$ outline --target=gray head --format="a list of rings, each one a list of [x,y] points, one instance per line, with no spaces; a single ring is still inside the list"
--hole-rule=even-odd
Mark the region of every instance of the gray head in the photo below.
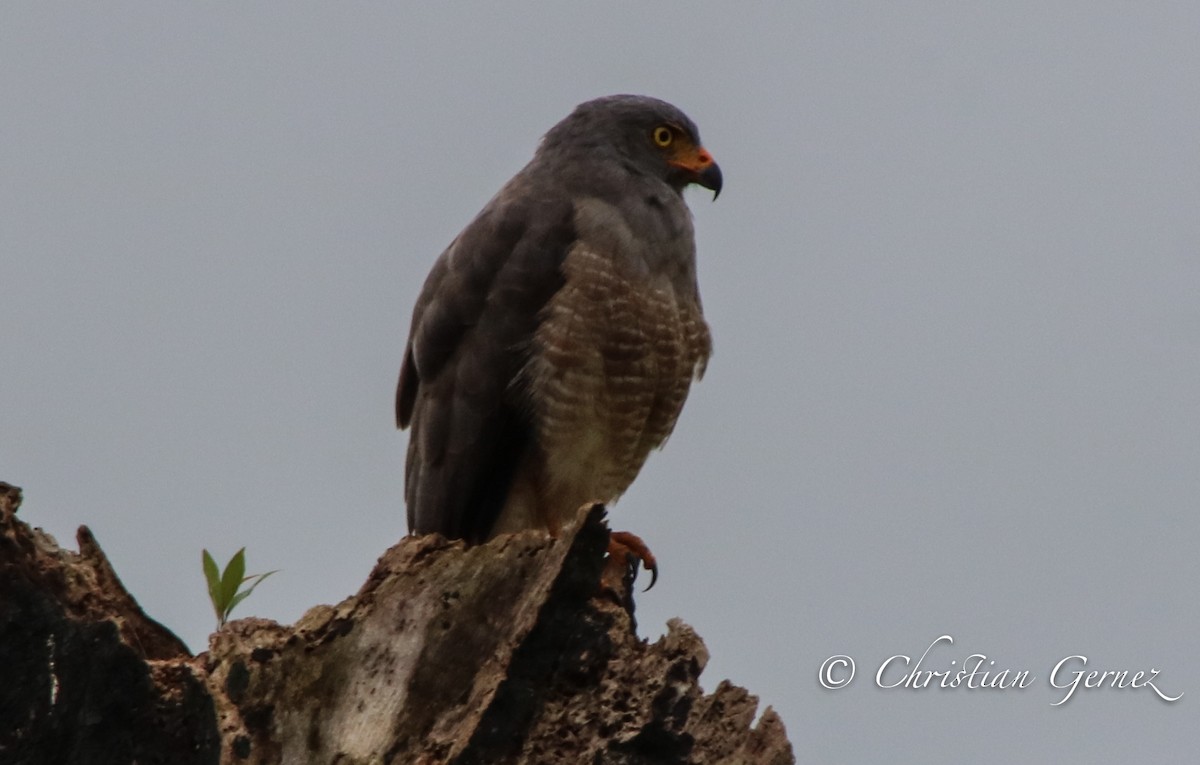
[[[722,176],[719,167],[701,143],[698,128],[681,110],[663,100],[637,95],[613,95],[592,100],[579,105],[545,135],[539,151],[588,154],[615,154],[633,170],[658,176],[678,191],[693,182],[714,191],[714,200],[721,190]]]

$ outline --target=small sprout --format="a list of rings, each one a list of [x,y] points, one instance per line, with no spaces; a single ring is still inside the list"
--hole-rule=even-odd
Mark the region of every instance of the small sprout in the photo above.
[[[259,584],[276,571],[271,571],[261,574],[246,576],[244,547],[235,553],[226,566],[223,572],[219,572],[215,561],[206,549],[202,550],[202,565],[208,588],[208,593],[216,615],[218,629],[224,626],[234,608],[250,595]],[[248,587],[241,589],[248,582]]]

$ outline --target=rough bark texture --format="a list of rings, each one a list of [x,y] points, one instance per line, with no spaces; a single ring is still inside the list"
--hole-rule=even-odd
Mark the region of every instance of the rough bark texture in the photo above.
[[[0,674],[0,763],[216,763],[220,744],[206,677],[193,666],[183,642],[144,614],[124,588],[86,526],[78,530],[79,554],[61,550],[52,538],[14,518],[22,497],[19,489],[0,482]]]
[[[724,681],[708,696],[697,685],[708,654],[691,628],[673,619],[667,635],[652,644],[635,637],[629,577],[612,594],[600,595],[598,586],[607,540],[602,507],[591,508],[584,521],[557,541],[531,532],[471,548],[434,536],[404,539],[385,553],[360,591],[336,606],[317,606],[289,628],[260,618],[234,621],[210,638],[210,651],[192,658],[177,637],[145,615],[125,590],[87,528],[79,530],[80,554],[60,550],[51,537],[15,519],[21,491],[0,483],[0,762],[9,763],[548,763],[789,763],[794,762],[782,723],[769,707],[753,728],[757,699]]]

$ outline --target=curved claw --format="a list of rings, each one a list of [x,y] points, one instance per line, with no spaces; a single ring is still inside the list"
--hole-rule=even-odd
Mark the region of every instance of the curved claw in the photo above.
[[[656,559],[643,540],[630,532],[619,531],[610,533],[609,556],[616,556],[623,555],[630,566],[636,566],[638,562],[651,574],[651,580],[648,586],[642,591],[647,591],[653,587],[658,577],[658,567]]]
[[[658,576],[658,567],[656,562],[652,559],[648,562],[643,561],[645,567],[651,574],[651,581],[642,592],[648,592],[653,587],[657,580]]]

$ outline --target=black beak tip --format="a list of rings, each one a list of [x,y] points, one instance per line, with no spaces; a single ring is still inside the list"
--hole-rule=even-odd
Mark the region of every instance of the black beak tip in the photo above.
[[[706,168],[698,174],[697,183],[705,188],[712,190],[714,192],[713,199],[715,201],[719,195],[723,184],[723,177],[720,168],[716,163],[712,163]]]

